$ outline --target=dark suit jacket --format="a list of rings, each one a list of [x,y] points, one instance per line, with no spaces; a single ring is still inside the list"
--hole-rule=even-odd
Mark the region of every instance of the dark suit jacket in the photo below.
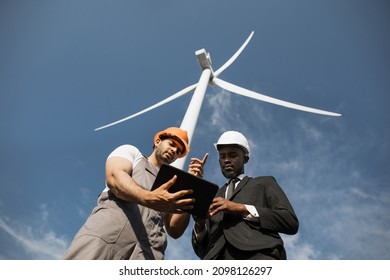
[[[255,222],[244,220],[242,216],[234,214],[221,212],[207,220],[206,227],[208,229],[205,237],[201,240],[197,240],[193,232],[192,243],[195,253],[202,259],[215,259],[224,246],[227,241],[239,250],[248,251],[260,251],[277,259],[286,259],[286,255],[283,243],[279,233],[290,234],[295,234],[298,230],[299,223],[294,211],[286,195],[273,177],[268,176],[254,178],[244,177],[236,188],[231,200],[238,203],[253,205],[257,210],[260,218]],[[224,197],[226,186],[224,186],[217,191],[216,197]]]

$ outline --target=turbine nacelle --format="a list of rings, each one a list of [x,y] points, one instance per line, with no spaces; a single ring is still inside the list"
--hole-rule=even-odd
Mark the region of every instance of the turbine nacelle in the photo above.
[[[210,53],[206,52],[207,51],[203,48],[195,52],[198,62],[202,70],[202,71],[206,69],[210,69],[213,74],[213,72],[211,58]]]

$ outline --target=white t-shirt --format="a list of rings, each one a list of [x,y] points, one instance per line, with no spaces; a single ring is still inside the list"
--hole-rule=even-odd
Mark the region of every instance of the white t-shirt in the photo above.
[[[113,151],[108,155],[107,160],[113,157],[120,157],[130,161],[132,163],[133,167],[134,168],[141,160],[144,157],[140,151],[134,146],[127,144],[120,146]],[[103,192],[107,192],[109,189],[106,181],[106,186]]]

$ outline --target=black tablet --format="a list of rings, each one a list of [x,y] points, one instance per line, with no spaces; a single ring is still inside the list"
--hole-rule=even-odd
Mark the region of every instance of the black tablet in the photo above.
[[[198,217],[204,217],[207,213],[209,207],[215,195],[219,188],[217,185],[208,181],[191,174],[175,167],[167,164],[163,164],[160,169],[158,173],[154,183],[151,190],[153,190],[170,180],[174,175],[178,176],[176,182],[170,187],[169,192],[173,193],[181,190],[192,189],[194,193],[190,196],[195,198],[195,203],[193,208],[186,211]]]

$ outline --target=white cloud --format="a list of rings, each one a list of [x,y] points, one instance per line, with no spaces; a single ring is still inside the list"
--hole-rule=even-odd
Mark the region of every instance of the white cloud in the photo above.
[[[281,172],[298,172],[302,171],[304,167],[303,167],[301,162],[297,160],[293,159],[290,160],[285,162],[283,162],[279,163],[274,166]]]
[[[305,136],[314,140],[318,141],[322,139],[322,134],[316,126],[311,125],[303,119],[301,117],[298,121],[298,125],[302,131],[303,131]]]
[[[231,116],[229,112],[231,109],[232,102],[231,101],[231,94],[223,90],[214,93],[208,96],[208,104],[212,109],[212,113],[210,118],[211,120],[211,126],[217,127],[219,131],[223,131],[228,129],[229,125],[229,119]]]
[[[22,250],[20,253],[20,259],[29,259],[25,256],[28,256],[32,259],[60,259],[68,244],[65,238],[57,236],[55,232],[46,227],[46,223],[48,215],[47,206],[42,204],[40,214],[40,218],[38,222],[38,226],[34,225],[19,224],[15,222],[11,222],[9,218],[0,216],[0,229],[7,233],[12,239]]]
[[[306,242],[301,242],[300,240],[300,236],[301,235],[297,234],[293,236],[289,235],[285,235],[281,234],[282,238],[285,244],[285,248],[287,253],[287,258],[290,260],[306,260],[315,259],[321,254],[314,248],[316,247]]]

